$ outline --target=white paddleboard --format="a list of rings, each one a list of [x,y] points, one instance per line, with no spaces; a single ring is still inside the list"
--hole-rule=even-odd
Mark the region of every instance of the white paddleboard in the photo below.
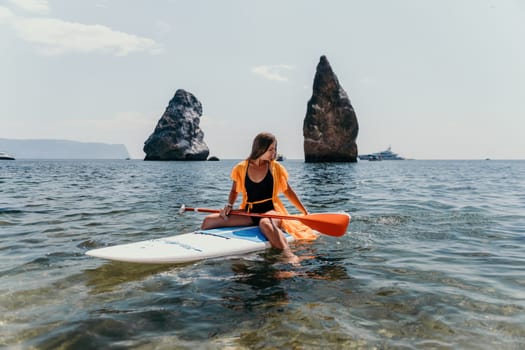
[[[181,263],[213,258],[239,255],[266,249],[271,245],[258,227],[254,226],[238,227],[219,228],[207,230],[200,230],[189,233],[168,237],[90,250],[86,252],[87,255],[99,258],[117,261],[154,264],[169,263]],[[286,237],[289,243],[295,239],[287,233]]]

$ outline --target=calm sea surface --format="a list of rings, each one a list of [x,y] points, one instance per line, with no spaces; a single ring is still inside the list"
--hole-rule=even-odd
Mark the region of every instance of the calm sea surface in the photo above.
[[[0,347],[15,349],[409,349],[523,349],[525,342],[525,161],[402,161],[360,162],[356,164],[310,164],[289,160],[283,162],[290,174],[290,182],[310,212],[347,211],[353,218],[345,237],[322,236],[313,243],[293,245],[295,253],[305,258],[298,267],[285,264],[274,249],[245,256],[177,265],[144,265],[109,262],[85,256],[88,249],[189,232],[199,226],[204,214],[188,213],[181,217],[176,213],[181,204],[217,208],[225,203],[230,186],[229,173],[234,161],[202,162],[85,161],[21,160],[0,162]]]

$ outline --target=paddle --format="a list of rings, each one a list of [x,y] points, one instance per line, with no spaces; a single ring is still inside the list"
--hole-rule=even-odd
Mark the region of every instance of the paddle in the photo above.
[[[282,219],[287,220],[297,220],[317,231],[324,234],[337,237],[344,235],[346,231],[351,218],[347,213],[317,213],[305,215],[289,215],[275,214],[253,213],[249,213],[242,211],[231,210],[230,215],[236,215],[257,217]],[[214,209],[186,207],[185,205],[182,205],[178,213],[183,213],[186,211],[190,211],[212,213],[220,213],[221,210]]]

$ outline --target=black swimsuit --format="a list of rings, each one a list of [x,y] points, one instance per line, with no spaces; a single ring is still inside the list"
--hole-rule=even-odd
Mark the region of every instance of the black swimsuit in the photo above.
[[[263,180],[259,182],[255,182],[250,179],[248,175],[248,171],[246,171],[245,180],[245,184],[247,195],[248,196],[246,210],[249,212],[260,213],[264,213],[274,209],[273,200],[272,201],[274,180],[270,170],[268,169],[267,173]],[[258,224],[261,218],[252,217],[254,224]]]

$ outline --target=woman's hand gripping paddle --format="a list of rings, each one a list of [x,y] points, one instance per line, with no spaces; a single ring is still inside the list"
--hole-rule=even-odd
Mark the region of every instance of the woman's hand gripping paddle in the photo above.
[[[348,225],[351,219],[351,216],[345,213],[317,213],[305,215],[287,215],[275,214],[253,213],[249,213],[242,211],[231,210],[230,215],[236,215],[257,217],[282,219],[287,220],[297,220],[317,231],[324,234],[337,237],[344,235],[346,233]],[[186,207],[185,205],[182,205],[179,211],[180,215],[186,211],[190,211],[210,213],[220,213],[220,210],[215,209],[199,208]]]

